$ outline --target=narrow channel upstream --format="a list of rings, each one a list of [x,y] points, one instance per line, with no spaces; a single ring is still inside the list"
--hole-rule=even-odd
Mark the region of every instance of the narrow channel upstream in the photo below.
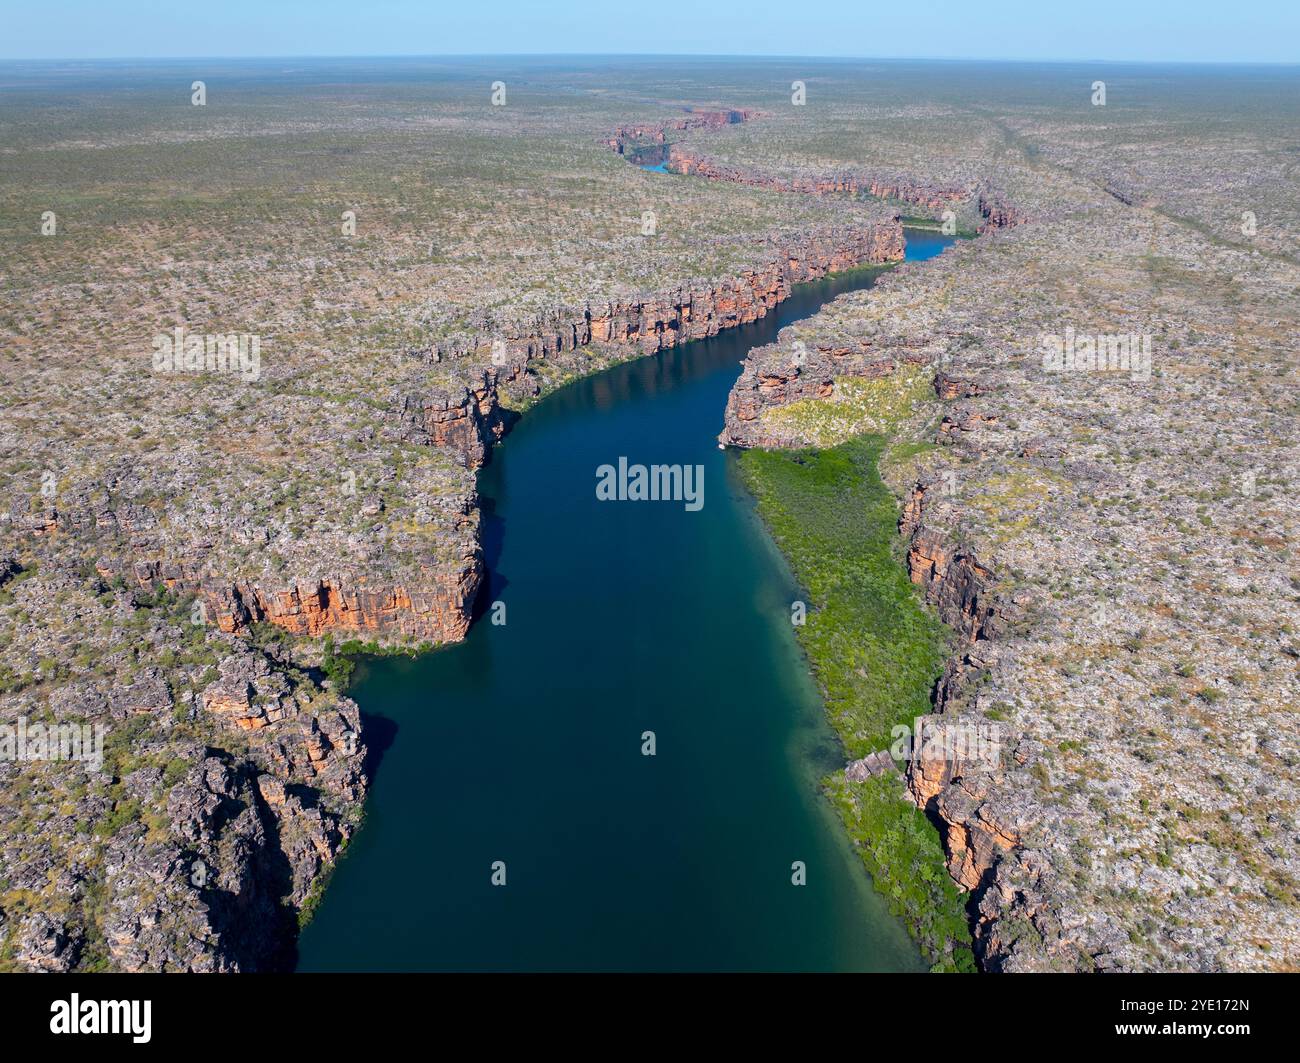
[[[875,275],[859,271],[801,287],[764,320],[582,379],[543,400],[517,424],[480,475],[490,580],[487,600],[505,603],[505,625],[478,619],[465,642],[416,658],[363,661],[352,692],[366,716],[368,740],[384,745],[367,805],[367,817],[299,944],[299,970],[895,971],[924,969],[920,954],[874,890],[817,783],[843,759],[791,631],[790,604],[800,594],[736,475],[734,455],[716,448],[726,399],[745,352],[843,292],[870,286]],[[597,501],[596,469],[622,457],[630,463],[703,465],[704,505],[692,513],[681,502]],[[908,229],[908,259],[930,258],[952,241],[937,234]],[[807,864],[807,885],[790,883],[794,860]],[[656,734],[656,756],[642,755],[644,731]],[[491,883],[493,862],[505,862],[506,885]]]

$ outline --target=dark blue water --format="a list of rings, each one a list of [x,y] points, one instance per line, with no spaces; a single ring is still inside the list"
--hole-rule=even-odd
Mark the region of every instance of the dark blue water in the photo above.
[[[922,958],[869,882],[817,782],[844,762],[790,630],[790,602],[800,595],[737,479],[733,455],[716,447],[726,398],[747,348],[774,340],[778,327],[812,313],[836,294],[871,284],[872,274],[854,273],[803,287],[764,321],[582,379],[542,401],[520,421],[480,476],[490,577],[487,600],[505,604],[505,625],[479,619],[465,642],[427,655],[366,662],[353,692],[366,714],[368,741],[391,739],[375,774],[366,819],[300,943],[301,970],[921,970]],[[596,469],[623,456],[632,462],[703,465],[704,505],[692,513],[680,502],[597,501]],[[931,257],[951,240],[910,232],[909,258]],[[792,885],[792,862],[805,862],[807,885]],[[645,731],[655,732],[656,756],[642,755]],[[505,862],[505,885],[492,885],[495,861]]]

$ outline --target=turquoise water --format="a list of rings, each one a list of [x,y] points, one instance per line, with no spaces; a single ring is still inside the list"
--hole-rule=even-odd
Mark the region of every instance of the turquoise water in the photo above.
[[[366,819],[298,946],[300,970],[827,970],[921,970],[919,953],[872,887],[816,781],[844,761],[791,633],[789,604],[800,595],[736,476],[733,455],[716,447],[726,397],[745,351],[841,292],[870,285],[873,275],[859,272],[802,287],[766,320],[585,378],[553,394],[524,415],[480,475],[490,580],[479,617],[465,642],[424,656],[363,662],[353,694],[366,716],[367,741],[380,747]],[[622,457],[630,463],[703,465],[704,505],[694,512],[680,502],[597,501],[596,469]],[[951,241],[931,233],[909,232],[909,258],[928,258]],[[807,885],[792,885],[793,862],[805,864]],[[656,755],[642,755],[646,731],[655,732]],[[505,864],[505,886],[491,883],[496,861]],[[496,600],[506,607],[503,626],[490,621]]]

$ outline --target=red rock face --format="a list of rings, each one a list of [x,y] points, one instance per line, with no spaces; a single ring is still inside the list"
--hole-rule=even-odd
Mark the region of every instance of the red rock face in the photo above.
[[[811,174],[786,178],[720,162],[689,146],[671,145],[667,166],[674,172],[778,191],[818,195],[854,195],[863,194],[910,203],[936,210],[962,202],[971,196],[972,188],[929,182],[897,175],[885,175],[859,171],[829,174]]]
[[[331,631],[366,638],[401,636],[409,640],[442,643],[460,641],[468,631],[475,597],[484,576],[482,556],[476,541],[470,543],[462,564],[427,570],[416,585],[369,584],[364,574],[340,573],[309,582],[271,588],[244,581],[227,581],[205,570],[201,559],[137,561],[128,573],[143,589],[162,584],[180,594],[195,594],[206,610],[206,620],[225,632],[238,633],[254,623],[270,623],[296,634],[319,636]],[[110,578],[120,573],[101,568],[101,575]]]
[[[616,344],[650,354],[762,318],[790,295],[791,286],[862,265],[896,262],[903,258],[905,245],[901,224],[894,219],[814,231],[777,246],[766,264],[715,285],[682,287],[634,300],[589,305],[579,311],[559,312],[535,331],[503,338],[506,366],[479,371],[456,397],[442,390],[403,398],[399,412],[404,438],[446,448],[472,469],[482,464],[491,445],[507,430],[498,400],[500,387],[537,391],[529,367],[532,361],[595,343]],[[478,341],[431,352],[435,359],[468,359],[490,346],[487,336]],[[893,370],[893,362],[863,372],[865,376]],[[841,360],[852,352],[846,349],[831,354]]]
[[[924,598],[958,637],[955,653],[949,658],[935,691],[934,727],[946,727],[943,715],[967,678],[987,664],[989,646],[1012,619],[1013,605],[995,597],[991,590],[992,572],[971,553],[954,549],[922,524],[925,494],[935,485],[919,481],[905,503],[899,529],[909,537],[906,565],[912,582],[922,588]],[[924,756],[924,744],[916,744],[907,769],[907,787],[915,802],[940,822],[950,875],[963,889],[979,889],[999,858],[1021,842],[1015,828],[997,822],[986,801],[984,772],[970,770],[962,755]]]
[[[980,191],[977,204],[979,213],[983,220],[978,231],[982,234],[997,229],[1008,228],[1022,223],[1027,220],[1026,215],[1012,206],[998,193],[986,188]]]
[[[267,592],[256,586],[234,585],[216,594],[205,587],[203,592],[222,631],[238,631],[252,622],[268,622],[297,634],[317,636],[330,632],[355,633],[359,636],[400,634],[415,639],[439,643],[460,641],[468,630],[474,596],[482,577],[481,559],[472,567],[464,571],[453,584],[434,580],[417,591],[398,586],[371,589],[325,578],[312,586],[297,586]]]
[[[665,142],[667,130],[684,131],[695,129],[714,129],[751,120],[763,113],[753,109],[729,109],[717,111],[692,110],[682,117],[660,122],[623,125],[614,130],[606,141],[609,147],[623,155],[631,142],[661,144]]]
[[[873,342],[864,341],[851,346],[818,346],[806,353],[802,362],[797,361],[792,352],[771,346],[751,352],[743,365],[741,374],[729,394],[719,441],[726,445],[769,448],[787,446],[798,441],[777,436],[760,424],[762,412],[804,399],[825,399],[832,396],[836,379],[851,377],[873,379],[891,375],[902,365],[924,365],[929,355],[908,350],[896,342],[879,347]]]
[[[860,264],[894,261],[903,257],[903,233],[897,221],[886,220],[807,233],[775,248],[764,265],[717,284],[683,287],[638,299],[557,312],[544,325],[504,338],[504,364],[485,367],[480,362],[493,345],[486,337],[459,350],[433,351],[433,357],[464,358],[468,363],[459,393],[435,388],[423,394],[402,396],[393,410],[400,435],[409,442],[445,449],[471,470],[482,465],[491,447],[507,432],[508,416],[501,404],[501,392],[536,394],[538,388],[529,363],[600,341],[648,354],[761,318],[789,295],[792,285]],[[416,578],[393,584],[338,565],[331,573],[278,586],[229,579],[210,571],[202,557],[139,560],[128,573],[142,588],[161,583],[178,592],[197,594],[206,606],[208,618],[226,632],[239,632],[253,623],[271,623],[299,635],[318,636],[332,632],[382,639],[398,638],[439,643],[460,641],[468,631],[474,599],[484,576],[482,556],[476,538],[468,541],[461,564],[429,569]],[[47,523],[53,531],[60,517],[52,514]]]
[[[934,385],[937,397],[942,400],[949,400],[979,396],[986,393],[986,388],[980,381],[970,378],[956,377],[940,370],[935,376]]]
[[[488,448],[504,435],[506,428],[504,415],[499,400],[499,388],[522,378],[526,368],[517,362],[503,369],[476,367],[468,372],[469,381],[457,396],[439,388],[420,395],[403,395],[396,411],[402,436],[410,442],[441,448],[455,455],[464,466],[472,469],[480,467],[486,459]]]
[[[879,264],[902,260],[905,242],[900,224],[894,221],[840,227],[808,235],[778,249],[768,264],[715,286],[681,288],[642,300],[587,307],[583,318],[566,329],[576,336],[587,336],[592,341],[635,345],[650,354],[675,345],[715,335],[720,331],[762,318],[787,297],[793,284],[819,279],[830,273],[867,264]],[[538,348],[540,338],[532,337],[510,341],[511,346],[523,342],[531,350]]]
[[[717,161],[689,146],[673,144],[668,151],[667,168],[674,172],[779,191],[818,195],[865,195],[907,203],[933,211],[959,206],[974,198],[980,221],[979,233],[1015,226],[1028,219],[1023,213],[1009,205],[1000,193],[985,185],[932,182],[906,175],[861,171],[781,177]]]
[[[1001,193],[984,183],[965,184],[928,181],[914,176],[857,170],[781,177],[718,161],[691,145],[673,144],[667,148],[666,167],[673,172],[780,191],[819,195],[865,195],[912,204],[936,212],[975,199],[980,222],[979,233],[1015,226],[1027,220],[1026,215],[1008,203]],[[629,147],[639,144],[664,145],[669,131],[713,129],[762,117],[760,111],[739,109],[722,111],[698,111],[676,120],[619,126],[604,142],[618,154],[626,154]]]

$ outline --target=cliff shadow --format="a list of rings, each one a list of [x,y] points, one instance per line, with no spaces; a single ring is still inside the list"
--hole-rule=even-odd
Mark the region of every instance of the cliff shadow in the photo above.
[[[385,716],[373,714],[360,710],[361,732],[364,737],[365,753],[363,760],[363,770],[369,780],[372,789],[378,775],[384,756],[394,743],[399,729],[397,722]]]
[[[498,512],[495,500],[487,496],[481,496],[480,503],[481,514],[480,535],[485,577],[476,595],[471,612],[471,622],[476,624],[490,608],[493,601],[499,599],[510,581],[499,571],[498,566],[503,550],[506,522]]]
[[[219,846],[245,854],[243,867],[217,868],[218,872],[235,872],[236,889],[212,884],[199,892],[208,910],[209,923],[218,936],[220,953],[244,972],[290,972],[297,963],[298,912],[287,902],[294,887],[294,867],[283,841],[280,820],[257,792],[257,768],[251,764],[238,764],[227,751],[209,748],[208,755],[217,757],[233,772],[239,796],[222,795],[213,823]],[[251,812],[261,830],[261,839],[240,816],[245,811]]]

